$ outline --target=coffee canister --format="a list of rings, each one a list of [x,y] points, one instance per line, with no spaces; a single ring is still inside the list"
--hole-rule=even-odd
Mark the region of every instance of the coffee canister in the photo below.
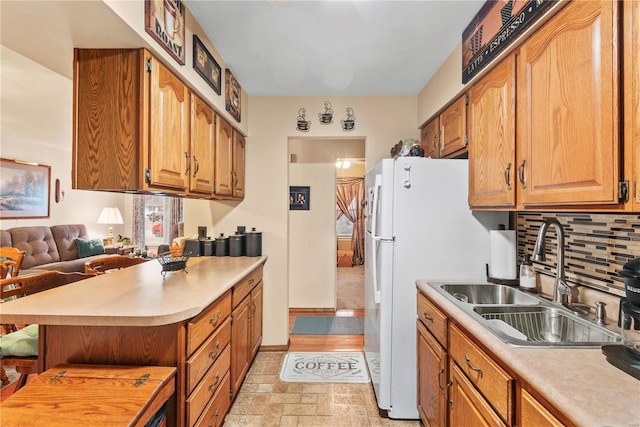
[[[245,234],[236,234],[229,237],[229,255],[233,257],[239,257],[245,255]]]
[[[229,238],[225,236],[224,237],[224,233],[221,233],[219,237],[216,238],[215,245],[215,255],[218,256],[227,256],[229,251]]]
[[[203,241],[203,255],[206,256],[214,256],[215,240],[207,239]]]
[[[246,233],[246,256],[251,257],[256,257],[262,255],[262,232],[258,232],[254,226],[250,231]]]

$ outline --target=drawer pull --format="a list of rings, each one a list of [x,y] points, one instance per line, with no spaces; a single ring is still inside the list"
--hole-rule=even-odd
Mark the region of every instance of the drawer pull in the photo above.
[[[443,367],[438,374],[438,385],[441,390],[442,394],[446,393],[445,392],[445,389],[443,385],[442,384],[442,375],[445,371],[445,368]]]
[[[218,385],[219,383],[219,373],[217,373],[215,377],[215,381],[214,383],[209,385],[209,391],[212,392],[213,392]]]
[[[249,280],[249,284],[252,285],[253,285],[255,281],[256,280],[252,278],[252,279]]]
[[[474,367],[471,363],[471,362],[468,356],[465,353],[465,361],[468,367],[472,370],[478,373],[480,378],[482,378],[483,374],[483,373],[482,369]]]
[[[425,320],[430,321],[432,324],[434,321],[433,317],[428,316],[426,312],[423,312],[423,316]]]
[[[220,313],[219,310],[216,314],[216,315],[209,319],[209,321],[210,325],[214,326],[217,325],[218,322],[220,318]]]
[[[215,349],[214,351],[210,351],[209,354],[209,358],[214,359],[216,358],[219,351],[220,345],[220,341],[216,342]]]

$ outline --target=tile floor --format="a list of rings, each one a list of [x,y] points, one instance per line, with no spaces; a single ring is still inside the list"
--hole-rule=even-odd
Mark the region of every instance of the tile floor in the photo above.
[[[279,374],[286,352],[259,352],[229,413],[225,418],[224,427],[249,426],[307,426],[336,427],[340,426],[351,427],[361,426],[384,427],[388,426],[401,427],[421,427],[420,421],[399,421],[380,417],[371,384],[296,383],[280,381]]]

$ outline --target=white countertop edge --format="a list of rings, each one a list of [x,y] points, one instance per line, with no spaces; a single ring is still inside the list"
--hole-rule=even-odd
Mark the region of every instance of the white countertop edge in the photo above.
[[[454,319],[478,339],[514,373],[525,381],[576,425],[635,427],[640,426],[640,381],[620,370],[608,363],[601,349],[579,349],[527,348],[511,346],[502,341],[429,285],[427,280],[416,280],[417,288],[435,302],[449,317]]]

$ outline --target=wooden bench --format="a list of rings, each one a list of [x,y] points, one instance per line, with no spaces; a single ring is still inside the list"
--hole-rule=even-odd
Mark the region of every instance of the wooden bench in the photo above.
[[[35,426],[46,425],[51,427],[76,425],[81,426],[144,426],[151,420],[162,416],[161,410],[164,404],[175,392],[176,367],[138,366],[97,365],[62,364],[42,373],[0,405],[0,412],[2,419],[2,426]],[[162,426],[167,424],[163,421],[158,425]]]

